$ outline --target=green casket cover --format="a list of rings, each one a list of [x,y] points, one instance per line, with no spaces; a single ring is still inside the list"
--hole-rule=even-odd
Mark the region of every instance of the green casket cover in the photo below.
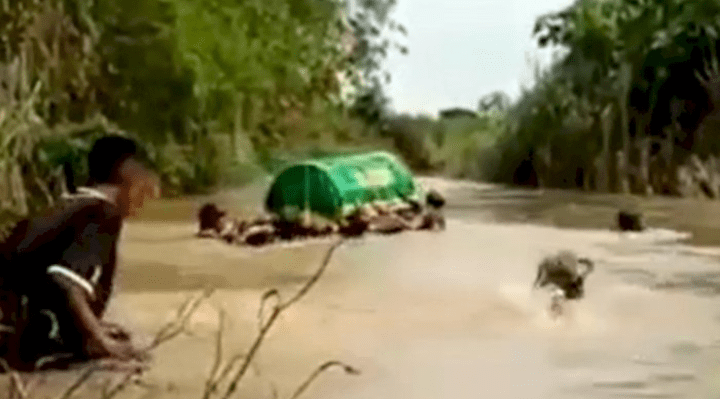
[[[421,193],[412,173],[398,157],[388,152],[379,151],[363,154],[330,157],[308,160],[293,164],[281,171],[275,178],[271,185],[265,204],[268,211],[286,219],[295,219],[305,210],[333,219],[348,215],[364,204],[373,203],[400,204],[405,203],[407,199],[420,201]]]

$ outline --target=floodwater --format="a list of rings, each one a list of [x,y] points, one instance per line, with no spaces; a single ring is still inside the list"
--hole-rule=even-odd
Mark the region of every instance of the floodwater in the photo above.
[[[597,195],[575,192],[521,190],[424,178],[423,183],[437,188],[448,197],[446,232],[410,232],[388,237],[372,236],[347,243],[337,251],[325,275],[307,296],[281,316],[256,358],[256,365],[240,386],[240,397],[271,398],[274,388],[285,399],[320,363],[338,359],[361,370],[360,376],[346,375],[339,369],[328,370],[304,394],[320,399],[438,398],[549,399],[580,398],[720,398],[720,247],[720,204],[706,201]],[[159,348],[142,386],[128,388],[123,397],[198,398],[213,361],[219,308],[227,313],[223,350],[226,357],[245,351],[258,330],[257,312],[263,290],[276,287],[286,299],[316,268],[332,240],[317,240],[254,249],[194,238],[194,213],[208,197],[152,202],[140,219],[129,224],[124,232],[117,294],[108,316],[130,326],[139,339],[146,339],[170,318],[188,295],[210,285],[219,289],[191,320],[189,332]],[[530,290],[540,258],[561,249],[571,249],[596,260],[596,271],[588,277],[585,299],[569,305],[563,318],[553,321],[548,316],[549,294]],[[263,184],[211,197],[237,214],[252,214],[262,200]],[[630,206],[645,211],[652,229],[645,233],[621,234],[610,231],[617,208]]]

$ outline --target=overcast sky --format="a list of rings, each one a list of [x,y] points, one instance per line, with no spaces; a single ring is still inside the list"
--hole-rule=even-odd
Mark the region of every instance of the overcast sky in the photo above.
[[[392,54],[386,65],[393,77],[388,89],[394,111],[435,115],[439,109],[459,106],[476,109],[479,98],[495,90],[503,90],[515,99],[520,92],[521,84],[531,82],[532,70],[527,57],[539,58],[546,63],[550,58],[549,52],[539,52],[531,36],[532,30],[536,17],[542,14],[563,9],[571,4],[573,0],[399,0],[394,17],[408,28],[408,37],[403,40],[409,46],[409,55]]]

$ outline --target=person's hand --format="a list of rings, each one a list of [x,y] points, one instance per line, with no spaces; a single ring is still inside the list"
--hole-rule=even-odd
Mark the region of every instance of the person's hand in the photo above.
[[[147,354],[140,351],[134,347],[129,339],[126,340],[114,338],[106,333],[100,335],[99,339],[91,339],[86,345],[86,354],[92,358],[113,358],[118,360],[127,361],[133,360],[142,361],[149,360]]]
[[[124,341],[131,341],[131,334],[125,329],[121,326],[110,322],[102,321],[102,326],[104,330],[104,334],[108,335],[108,336],[117,340]]]
[[[129,340],[120,340],[107,336],[103,341],[103,345],[108,357],[114,358],[119,360],[128,361],[134,360],[139,361],[144,361],[149,360],[149,356],[144,352],[136,349]]]

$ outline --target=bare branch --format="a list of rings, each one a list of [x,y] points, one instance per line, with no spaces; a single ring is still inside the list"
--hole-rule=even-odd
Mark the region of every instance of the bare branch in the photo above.
[[[334,252],[338,247],[344,243],[344,239],[340,239],[331,246],[328,251],[320,267],[314,274],[296,294],[296,295],[286,302],[278,306],[281,311],[285,310],[293,304],[301,299],[314,285],[320,278],[329,264],[331,259]]]
[[[194,299],[191,297],[185,301],[177,311],[176,318],[172,321],[166,324],[157,332],[155,336],[155,340],[166,335],[166,334],[176,326],[178,320],[182,319],[186,311],[190,306],[193,302],[197,301],[197,298]],[[155,344],[154,340],[151,346]]]
[[[120,364],[113,362],[107,362],[99,361],[86,369],[77,379],[74,383],[65,390],[59,399],[70,399],[96,372],[104,370],[125,371],[121,381],[111,387],[111,380],[102,389],[101,399],[111,399],[123,390],[131,383],[141,383],[132,379],[138,377],[146,370],[142,365],[128,365],[124,363]],[[208,289],[195,298],[190,298],[179,308],[176,319],[168,323],[161,328],[155,336],[151,345],[144,351],[147,352],[153,350],[162,344],[176,337],[185,331],[189,320],[203,301],[213,294],[213,290]]]
[[[219,325],[216,337],[216,348],[215,359],[207,380],[206,383],[205,393],[207,394],[211,391],[213,386],[213,382],[216,377],[216,375],[221,366],[222,362],[222,346],[224,329],[225,319],[225,313],[224,309],[219,309]]]
[[[237,389],[238,384],[246,373],[251,363],[270,329],[278,317],[282,312],[302,298],[310,289],[318,281],[329,264],[334,252],[345,240],[340,239],[330,247],[321,265],[313,275],[289,301],[276,305],[267,321],[262,325],[260,330],[248,353],[239,369],[231,379],[229,386],[223,397],[224,399],[228,399]],[[216,386],[222,381],[219,379],[212,384]],[[209,394],[205,394],[204,399],[209,398]]]
[[[192,298],[185,302],[178,311],[176,319],[168,323],[158,331],[153,341],[145,351],[148,352],[169,341],[186,331],[187,323],[204,300],[210,297],[213,293],[215,289],[206,289],[197,297],[193,299]],[[114,397],[127,387],[128,384],[132,383],[134,377],[139,377],[144,370],[140,368],[126,372],[122,380],[113,387],[103,393],[102,399],[109,399]]]
[[[121,381],[114,386],[105,392],[103,392],[102,399],[110,399],[114,397],[125,389],[127,385],[133,382],[133,378],[138,377],[142,372],[134,372],[125,374]]]
[[[248,355],[243,353],[234,355],[227,363],[220,374],[211,382],[203,396],[205,399],[209,398],[212,394],[216,392],[218,387],[219,383],[225,380],[225,379],[230,373],[238,362],[243,359]]]
[[[342,367],[345,373],[352,375],[359,375],[360,371],[346,364],[339,361],[327,361],[321,365],[299,386],[291,397],[291,399],[296,399],[311,385],[313,381],[323,373],[332,367]]]
[[[258,319],[261,330],[264,321],[263,316],[265,304],[269,299],[274,297],[277,301],[274,307],[277,307],[281,302],[281,297],[278,290],[275,288],[269,290],[264,293],[261,299],[261,303],[258,312]]]
[[[84,371],[71,386],[68,387],[65,391],[59,398],[62,399],[67,399],[71,398],[73,394],[87,382],[92,376],[96,372],[100,369],[96,366],[91,366]]]
[[[10,376],[11,383],[9,392],[11,399],[14,399],[16,396],[22,399],[27,399],[29,396],[29,392],[25,383],[23,382],[19,372],[11,368],[5,359],[0,358],[0,364]]]
[[[178,312],[178,315],[176,319],[166,324],[156,335],[152,343],[145,350],[146,352],[154,349],[163,343],[168,341],[183,333],[186,329],[188,321],[192,317],[203,301],[210,297],[214,291],[213,289],[206,289],[203,293],[194,299],[191,299],[185,302]]]
[[[107,379],[106,379],[102,386],[101,391],[101,397],[106,397],[112,384],[112,380],[109,378]]]
[[[83,373],[79,376],[73,384],[67,388],[59,398],[60,399],[70,399],[74,393],[78,390],[95,374],[100,371],[123,371],[127,374],[133,375],[142,373],[145,369],[140,365],[129,365],[123,362],[100,360],[85,369]],[[102,395],[105,396],[111,381],[108,381],[105,387],[104,387]]]

